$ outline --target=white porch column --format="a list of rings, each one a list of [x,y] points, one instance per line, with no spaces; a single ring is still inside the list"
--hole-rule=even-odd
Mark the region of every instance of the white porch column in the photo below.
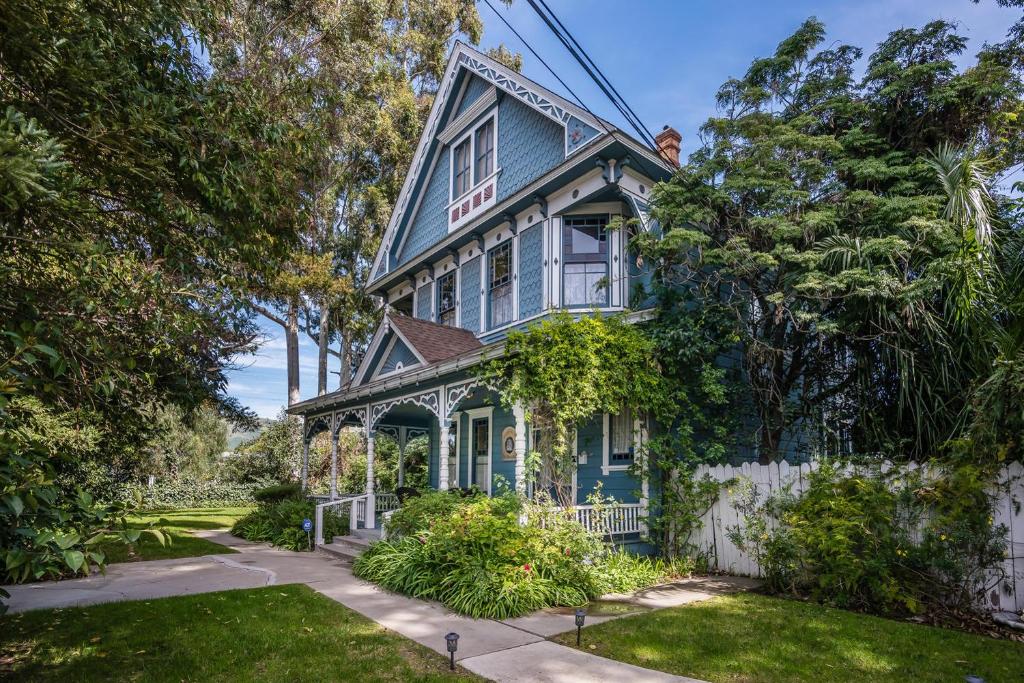
[[[438,489],[444,491],[449,489],[449,439],[451,423],[450,418],[442,419],[438,417],[439,433],[439,460]]]
[[[330,500],[337,498],[338,466],[338,455],[339,431],[331,430],[331,462],[330,485]]]
[[[304,493],[307,489],[308,483],[308,468],[309,460],[310,438],[304,438],[303,443],[303,455],[300,473],[301,485],[301,489]]]
[[[513,408],[513,413],[515,420],[515,454],[516,454],[514,475],[515,477],[515,489],[518,494],[522,495],[526,495],[526,466],[525,462],[527,441],[527,427],[525,417],[525,408],[521,403],[517,403]]]
[[[365,524],[365,528],[370,529],[375,528],[375,502],[374,487],[375,483],[374,466],[375,444],[375,431],[372,427],[367,429],[367,463],[366,486],[365,491],[368,495],[366,503]]]
[[[641,458],[642,476],[640,503],[641,507],[641,514],[645,519],[641,520],[640,524],[641,536],[646,538],[648,533],[648,524],[646,519],[649,515],[649,492],[650,464],[646,446],[648,441],[647,416],[643,415],[637,418],[637,432],[639,442],[636,449],[637,457]]]

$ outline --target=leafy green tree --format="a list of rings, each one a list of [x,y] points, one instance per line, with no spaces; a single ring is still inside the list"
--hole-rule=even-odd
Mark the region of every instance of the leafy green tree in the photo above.
[[[953,60],[967,45],[950,24],[938,20],[922,28],[894,30],[869,58],[865,78],[857,84],[853,68],[862,51],[846,44],[820,49],[825,27],[812,18],[769,57],[755,60],[743,78],[728,81],[717,94],[721,114],[702,126],[703,145],[671,181],[657,188],[655,215],[666,230],[665,239],[640,245],[662,264],[658,272],[665,286],[688,290],[698,311],[728,311],[737,340],[763,462],[783,456],[820,429],[820,437],[804,447],[820,447],[825,440],[861,450],[928,454],[956,433],[966,407],[966,391],[991,359],[992,342],[980,325],[962,325],[954,313],[966,289],[951,286],[950,273],[964,273],[963,226],[956,215],[946,213],[948,198],[933,167],[940,144],[969,148],[973,156],[987,158],[995,174],[1021,163],[1021,63],[1015,25],[1007,43],[984,47],[975,66],[958,73]],[[987,315],[976,307],[975,321]]]

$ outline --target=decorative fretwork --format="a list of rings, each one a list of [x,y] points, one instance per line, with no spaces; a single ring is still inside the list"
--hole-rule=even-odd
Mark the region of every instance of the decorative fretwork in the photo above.
[[[375,404],[371,407],[371,411],[369,428],[374,430],[378,421],[388,412],[393,408],[399,405],[410,403],[423,408],[427,410],[440,419],[440,400],[438,391],[431,391],[424,393],[410,395]]]
[[[445,418],[450,418],[455,409],[461,401],[465,399],[480,384],[475,380],[471,380],[460,384],[448,386],[446,392],[445,409],[444,414]]]
[[[517,80],[500,72],[466,53],[461,53],[458,61],[487,80],[521,100],[535,107],[553,119],[564,125],[567,124],[572,114],[562,107],[548,99],[545,95],[521,83]]]
[[[357,420],[359,424],[365,426],[366,422],[366,407],[357,407],[338,411],[334,415],[334,433],[337,434],[348,419],[353,418]]]
[[[332,426],[332,416],[329,414],[322,414],[311,418],[307,418],[304,438],[307,440],[321,431],[329,431]]]

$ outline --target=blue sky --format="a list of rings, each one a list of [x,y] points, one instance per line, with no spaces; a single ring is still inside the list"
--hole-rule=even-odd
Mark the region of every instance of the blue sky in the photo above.
[[[870,0],[835,2],[728,0],[690,2],[662,0],[547,0],[549,4],[652,132],[669,123],[682,133],[684,155],[696,148],[698,127],[714,112],[714,93],[726,79],[742,75],[752,59],[769,54],[808,17],[816,16],[826,24],[829,42],[859,45],[867,54],[891,31],[901,27],[917,27],[936,18],[955,22],[971,43],[961,62],[967,64],[983,43],[1002,41],[1007,29],[1020,15],[1020,9],[999,8],[994,0],[983,0],[979,5],[967,0]],[[286,402],[284,340],[279,327],[262,322],[268,340],[255,358],[238,359],[243,368],[230,373],[229,393],[264,417],[274,417]],[[491,1],[544,59],[567,82],[593,112],[622,126],[620,117],[523,0],[506,9],[496,0]],[[555,91],[567,95],[548,71],[526,50],[484,3],[478,4],[485,28],[481,46],[485,48],[502,43],[523,54],[523,74]],[[303,399],[316,395],[316,348],[305,336],[300,345],[301,388]],[[337,388],[337,374],[330,375],[329,389]]]

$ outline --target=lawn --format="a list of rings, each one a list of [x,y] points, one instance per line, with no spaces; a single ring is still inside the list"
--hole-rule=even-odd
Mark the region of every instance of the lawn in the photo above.
[[[133,526],[141,526],[153,523],[169,532],[171,543],[163,546],[151,535],[145,534],[131,547],[118,542],[102,542],[99,547],[105,554],[109,563],[193,557],[212,554],[224,554],[237,552],[230,548],[190,534],[189,530],[229,528],[233,523],[252,509],[247,507],[223,507],[219,508],[168,509],[145,511],[129,517],[127,521]]]
[[[472,677],[461,669],[451,675],[445,658],[390,631],[300,584],[154,600],[114,603],[84,608],[36,611],[0,617],[0,679],[44,681],[289,681],[439,681]]]
[[[583,629],[583,649],[588,652],[649,668],[719,683],[848,682],[963,681],[966,674],[975,674],[990,682],[1019,680],[1024,667],[1024,644],[1001,641],[959,632],[868,616],[812,604],[752,594],[741,594],[615,620]],[[565,644],[575,646],[575,633],[558,637]]]

